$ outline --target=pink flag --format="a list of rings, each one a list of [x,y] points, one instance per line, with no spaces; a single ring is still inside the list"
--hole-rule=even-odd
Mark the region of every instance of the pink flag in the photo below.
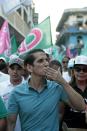
[[[6,21],[5,20],[1,28],[0,33],[0,54],[3,54],[6,50],[6,52],[10,50],[10,36],[9,31],[8,22]]]
[[[71,49],[67,47],[66,50],[66,56],[70,58],[72,57],[70,50]]]

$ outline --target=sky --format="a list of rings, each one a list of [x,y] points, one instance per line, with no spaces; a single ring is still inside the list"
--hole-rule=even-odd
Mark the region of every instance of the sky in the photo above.
[[[55,43],[56,37],[56,28],[58,24],[58,23],[60,20],[62,16],[64,9],[73,8],[80,8],[87,7],[87,0],[33,0],[35,4],[35,12],[38,13],[39,13],[39,23],[43,21],[46,17],[50,16],[51,21],[51,25],[52,39],[53,43]]]

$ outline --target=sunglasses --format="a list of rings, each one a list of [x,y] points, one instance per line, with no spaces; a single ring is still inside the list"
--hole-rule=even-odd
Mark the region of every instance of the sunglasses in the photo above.
[[[87,67],[76,67],[74,68],[76,72],[79,72],[84,71],[82,72],[87,73]]]
[[[68,61],[62,61],[63,64],[68,63]]]

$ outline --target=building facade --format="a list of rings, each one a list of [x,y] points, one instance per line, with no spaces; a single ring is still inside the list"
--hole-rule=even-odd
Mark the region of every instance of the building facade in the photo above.
[[[5,4],[1,4],[0,7],[0,29],[2,25],[5,20],[7,20],[9,24],[10,36],[11,36],[15,35],[18,42],[20,44],[28,33],[29,33],[32,28],[34,24],[33,20],[35,12],[35,7],[33,1],[31,0],[31,3],[28,4],[28,0],[25,1],[27,2],[23,3],[19,3],[21,4],[14,10],[9,12],[11,13],[6,14],[5,9],[4,11],[5,7],[3,7],[7,5]],[[37,19],[37,23],[38,25],[38,21]],[[10,0],[6,0],[8,1]],[[22,0],[18,0],[20,1]]]
[[[85,54],[83,52],[85,51],[86,54],[87,46],[87,8],[77,8],[75,9],[68,9],[64,10],[64,12],[62,16],[56,29],[57,32],[59,32],[59,35],[57,36],[56,45],[60,47],[61,48],[69,48],[71,52],[72,54],[73,52],[73,55],[81,54]],[[76,54],[74,54],[75,52]]]

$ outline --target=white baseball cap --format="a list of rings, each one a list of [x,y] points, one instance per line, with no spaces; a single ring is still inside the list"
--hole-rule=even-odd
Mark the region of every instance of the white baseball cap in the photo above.
[[[9,66],[12,66],[10,65],[16,64],[23,68],[24,62],[22,59],[17,57],[17,58],[10,59],[9,62]]]
[[[81,55],[79,57],[78,55],[75,59],[75,61],[74,65],[87,65],[87,56]]]
[[[73,68],[74,66],[74,64],[75,58],[71,58],[68,63],[68,68]]]
[[[4,57],[0,57],[0,60],[4,60],[2,61],[6,62],[6,59]]]

